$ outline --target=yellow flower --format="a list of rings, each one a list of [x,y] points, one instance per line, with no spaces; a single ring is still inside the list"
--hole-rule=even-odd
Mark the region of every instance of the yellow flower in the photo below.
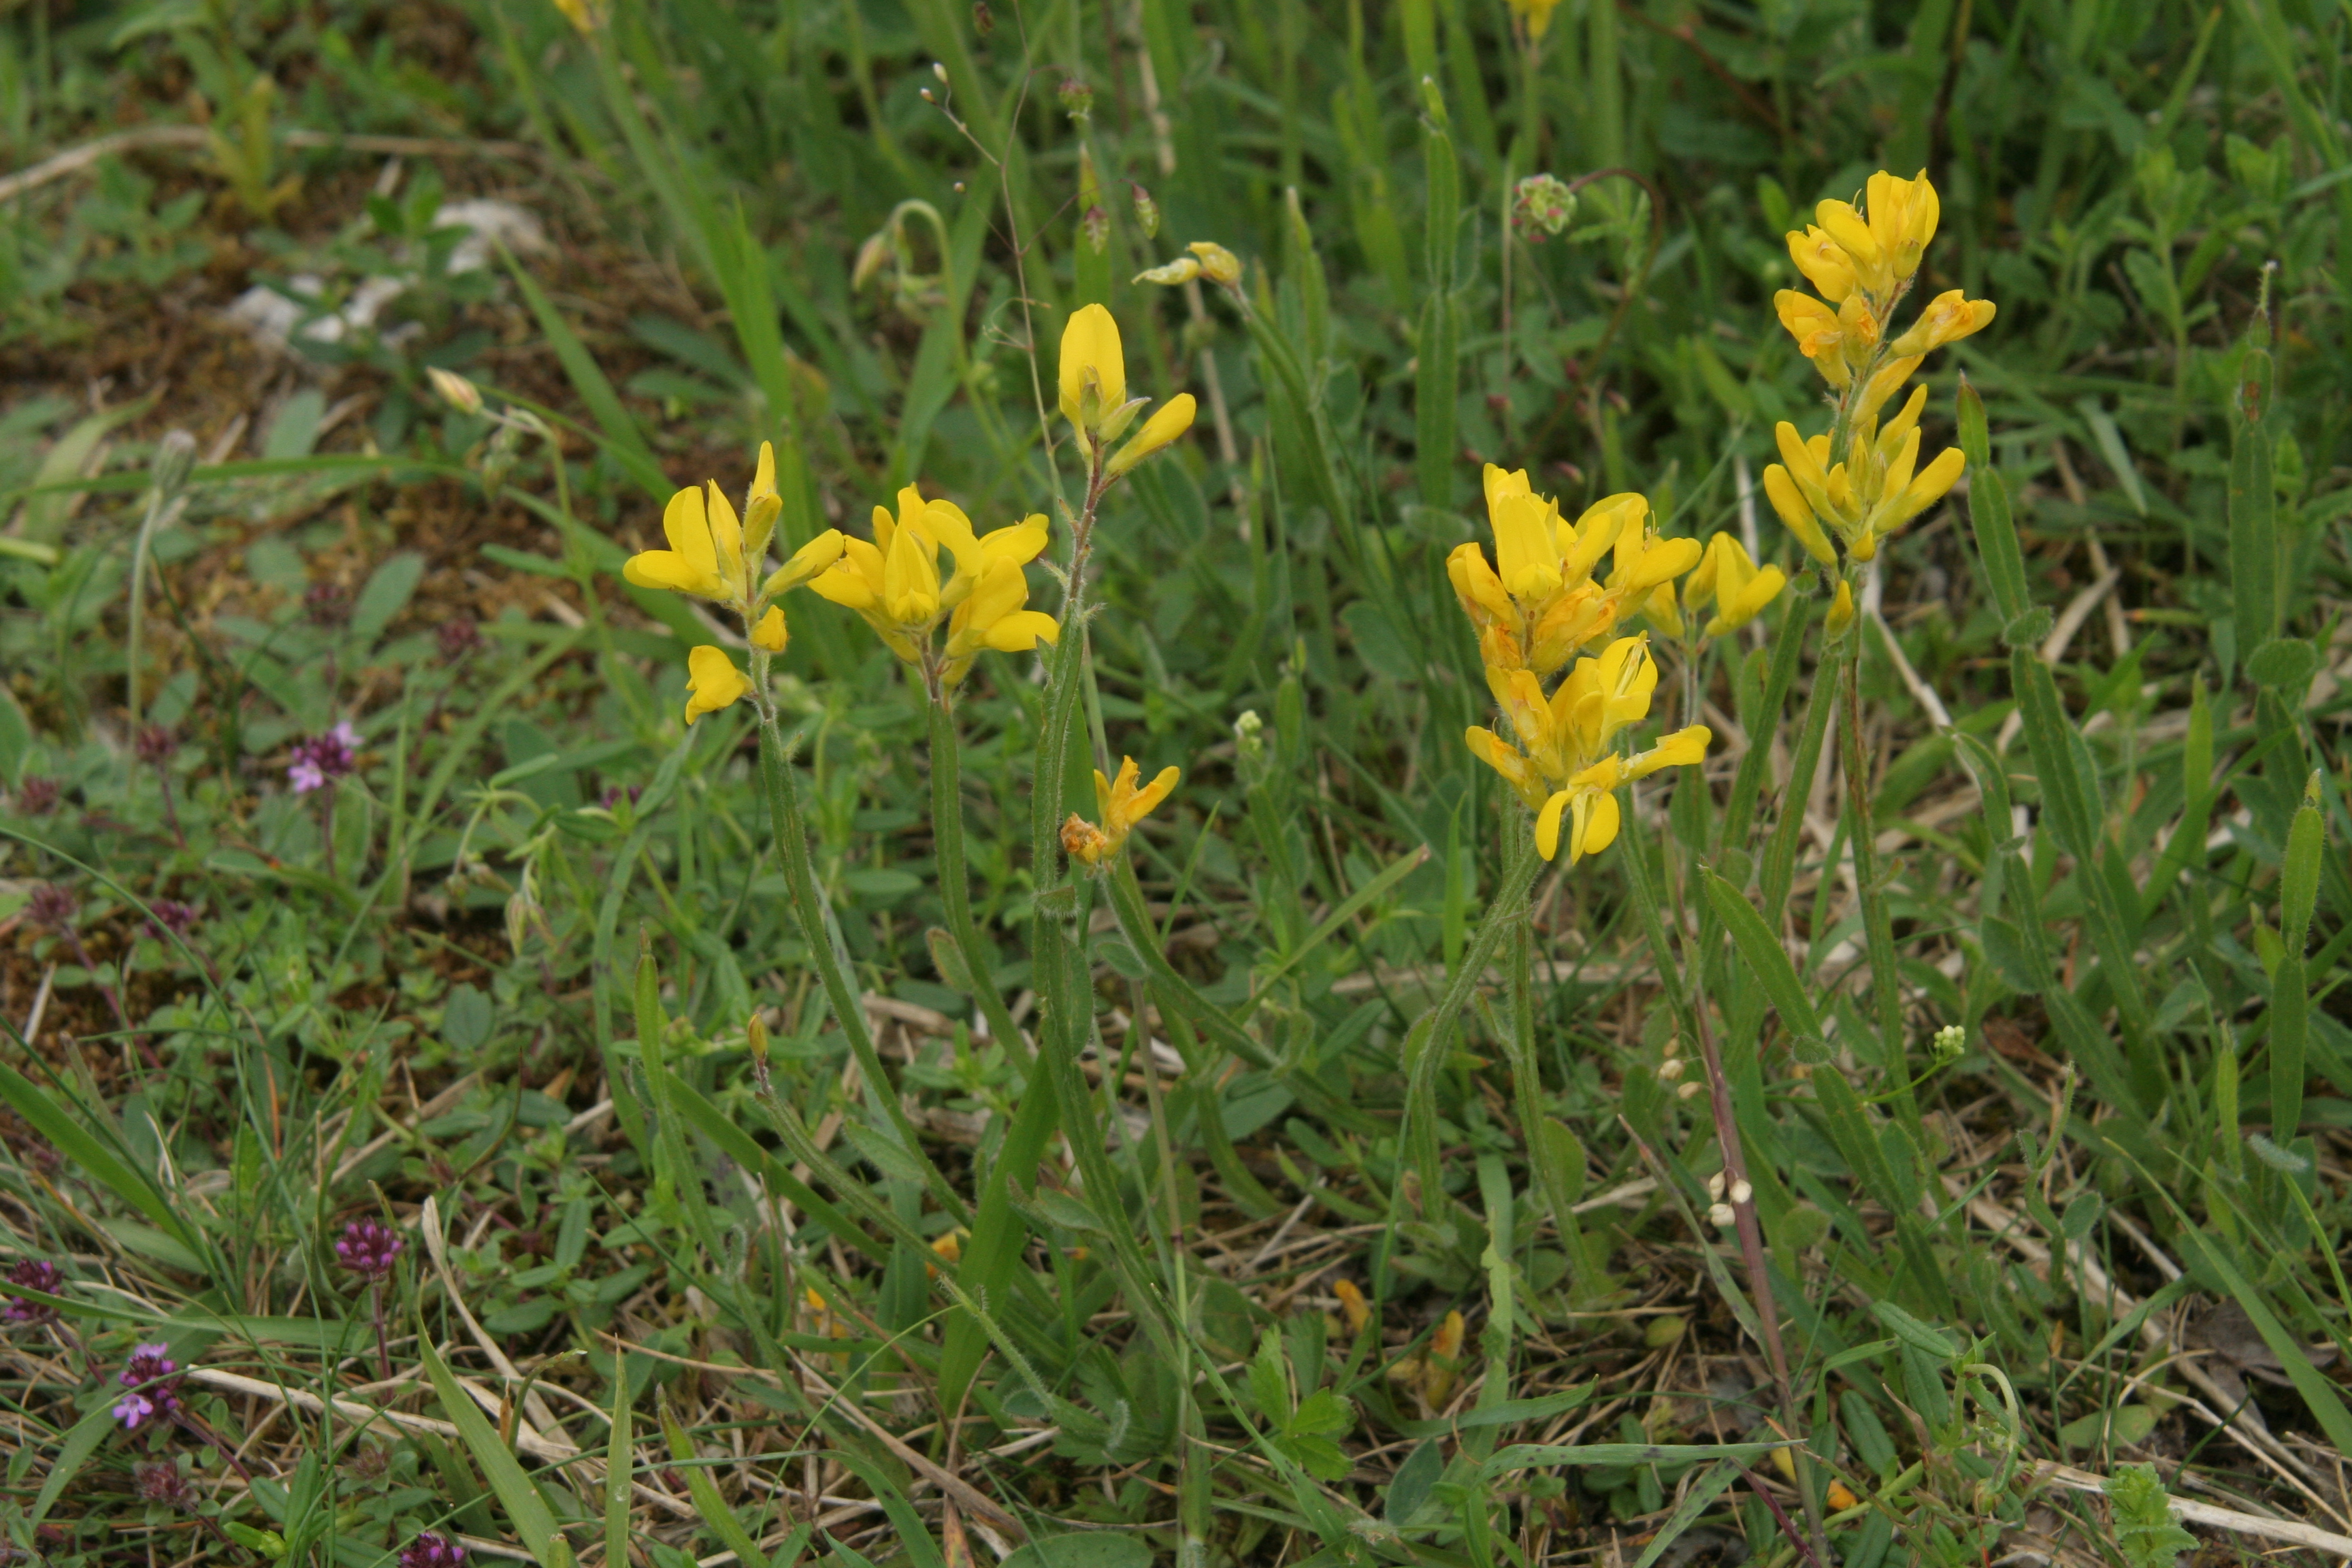
[[[1123,348],[1118,325],[1108,310],[1099,304],[1088,304],[1072,314],[1061,340],[1058,379],[1061,413],[1081,430],[1101,443],[1116,440],[1140,405],[1128,401]]]
[[[1533,493],[1524,470],[1507,471],[1489,464],[1484,477],[1489,520],[1496,539],[1493,566],[1476,543],[1460,545],[1447,558],[1448,575],[1479,640],[1483,662],[1502,668],[1527,667],[1549,677],[1589,643],[1609,635],[1623,616],[1642,613],[1655,585],[1696,560],[1696,546],[1678,566],[1676,552],[1662,554],[1637,572],[1628,572],[1627,540],[1635,542],[1635,554],[1647,554],[1654,536],[1644,530],[1649,503],[1637,493],[1618,493],[1594,503],[1572,524],[1561,517],[1555,500]],[[1618,568],[1604,584],[1592,580],[1593,568],[1613,548],[1619,550]]]
[[[1786,583],[1786,575],[1777,565],[1758,568],[1736,536],[1719,531],[1710,539],[1701,562],[1685,582],[1685,603],[1695,611],[1713,603],[1717,612],[1702,634],[1713,637],[1745,626],[1779,595]]]
[[[751,685],[721,648],[700,645],[689,652],[688,700],[685,710],[685,722],[690,727],[701,715],[725,709],[750,692]]]
[[[842,555],[845,541],[837,530],[827,529],[801,548],[784,566],[755,586],[782,506],[775,484],[772,445],[762,443],[754,479],[747,493],[745,515],[740,518],[716,482],[676,491],[664,510],[663,529],[669,549],[641,552],[624,563],[624,579],[637,586],[685,593],[728,605],[742,616],[757,645],[771,652],[782,649],[786,635],[774,599],[831,566]]]
[[[1825,632],[1832,637],[1842,635],[1853,623],[1855,616],[1855,605],[1851,585],[1842,579],[1838,584],[1830,609],[1825,618]]]
[[[1968,300],[1960,289],[1952,289],[1939,295],[1924,308],[1911,327],[1889,344],[1890,352],[1899,355],[1920,356],[1978,331],[1991,321],[1998,308],[1990,300]]]
[[[1851,377],[1843,352],[1843,335],[1838,313],[1811,297],[1794,290],[1782,289],[1775,293],[1775,305],[1780,322],[1795,341],[1799,350],[1833,386],[1843,386]]]
[[[1238,257],[1225,247],[1213,241],[1197,241],[1190,244],[1187,248],[1198,259],[1202,275],[1218,285],[1230,287],[1239,282],[1244,269]]]
[[[1619,826],[1613,790],[1664,767],[1689,765],[1701,760],[1711,735],[1703,726],[1680,731],[1648,751],[1623,758],[1613,753],[1618,735],[1646,716],[1658,675],[1643,637],[1612,641],[1598,658],[1580,658],[1548,699],[1532,669],[1489,668],[1488,686],[1518,745],[1480,726],[1465,732],[1471,753],[1496,770],[1537,816],[1537,847],[1548,860],[1557,855],[1562,815],[1570,820],[1571,861],[1606,847]]]
[[[1897,279],[1907,279],[1915,274],[1927,244],[1931,242],[1939,221],[1939,198],[1924,170],[1909,181],[1880,170],[1866,181],[1865,195],[1872,237]]]
[[[1007,653],[1032,652],[1040,640],[1051,645],[1057,641],[1059,626],[1050,616],[1025,608],[1029,585],[1020,564],[1007,556],[992,556],[974,590],[957,605],[949,622],[945,681],[950,688],[961,683],[979,651],[986,647]]]
[[[1775,428],[1776,442],[1786,465],[1769,466],[1764,478],[1768,497],[1814,557],[1822,560],[1826,541],[1810,537],[1802,521],[1808,514],[1837,533],[1854,560],[1868,561],[1875,556],[1879,541],[1900,529],[1948,492],[1962,472],[1965,459],[1958,448],[1947,448],[1923,469],[1916,468],[1921,441],[1916,423],[1927,392],[1920,386],[1882,431],[1872,417],[1855,420],[1848,460],[1826,468],[1829,437],[1800,440],[1792,425],[1783,420]]]
[[[1785,237],[1792,261],[1823,298],[1834,305],[1843,301],[1856,288],[1853,270],[1842,247],[1819,226],[1809,225],[1802,234],[1791,230]],[[1783,306],[1783,320],[1788,319]]]
[[[1768,466],[1763,477],[1764,488],[1770,503],[1810,556],[1824,567],[1836,568],[1838,559],[1817,518],[1798,490],[1787,468],[1778,464]]]
[[[1530,40],[1539,40],[1546,33],[1553,12],[1557,7],[1559,0],[1509,0],[1510,10],[1524,25]]]
[[[1105,469],[1107,477],[1114,479],[1127,473],[1143,460],[1173,442],[1191,427],[1196,416],[1197,402],[1191,394],[1180,394],[1153,414],[1139,429],[1108,461]]]
[[[1166,767],[1148,784],[1139,788],[1139,768],[1131,758],[1124,757],[1115,782],[1096,770],[1095,776],[1098,805],[1104,821],[1099,828],[1073,814],[1065,826],[1062,837],[1066,851],[1087,866],[1097,866],[1121,847],[1135,826],[1171,793],[1181,775],[1177,767]]]
[[[960,609],[992,574],[998,574],[989,603],[999,616],[1017,611],[1026,596],[1025,581],[1005,609],[1006,583],[999,569],[1009,570],[1020,583],[1020,570],[1043,551],[1048,535],[1043,513],[979,537],[963,510],[946,500],[927,500],[910,484],[899,491],[898,514],[877,505],[873,511],[874,541],[845,539],[838,561],[809,581],[814,592],[860,615],[897,656],[913,664],[922,661],[922,647],[944,613]],[[953,557],[953,571],[943,581],[937,558],[943,544]],[[960,624],[965,630],[994,625],[992,620],[965,616]],[[988,644],[983,637],[961,655],[968,668],[970,654]]]

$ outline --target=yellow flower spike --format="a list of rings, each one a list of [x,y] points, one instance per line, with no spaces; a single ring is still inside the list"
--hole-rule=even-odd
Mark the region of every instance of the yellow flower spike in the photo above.
[[[691,649],[688,658],[688,699],[685,710],[685,722],[690,727],[702,715],[727,708],[751,691],[751,682],[738,670],[726,653],[714,646],[700,646]]]
[[[1181,774],[1173,765],[1163,769],[1149,784],[1138,787],[1139,769],[1132,758],[1123,757],[1116,781],[1105,777],[1098,769],[1095,773],[1097,800],[1104,822],[1099,828],[1073,815],[1063,829],[1064,848],[1087,865],[1097,865],[1121,847],[1134,827],[1171,793]]]
[[[1072,314],[1061,339],[1058,378],[1060,410],[1076,426],[1103,443],[1118,438],[1135,412],[1128,404],[1124,355],[1118,327],[1108,310],[1100,304],[1088,304]]]
[[[1939,220],[1939,198],[1924,171],[1908,181],[1882,170],[1871,176],[1864,186],[1870,230],[1896,280],[1912,278],[1927,244],[1932,241]]]
[[[1190,244],[1187,249],[1198,259],[1202,276],[1221,286],[1232,287],[1241,279],[1244,267],[1237,257],[1225,247],[1213,241],[1196,241]]]
[[[643,552],[630,557],[624,564],[624,579],[636,586],[680,592],[719,602],[729,599],[731,584],[719,572],[719,557],[707,512],[704,491],[698,487],[676,491],[665,509],[662,526],[669,549]]]
[[[1110,458],[1106,469],[1107,478],[1116,479],[1124,475],[1148,458],[1174,442],[1192,426],[1196,413],[1196,401],[1191,394],[1180,394],[1153,414],[1132,437]]]
[[[1473,756],[1489,765],[1532,808],[1540,808],[1547,791],[1529,759],[1508,742],[1486,728],[1472,726],[1465,731],[1465,745]]]
[[[1899,355],[1920,356],[1975,333],[1993,321],[1998,306],[1990,300],[1967,300],[1962,290],[1953,289],[1935,298],[1923,310],[1911,327],[1890,342],[1890,351]]]
[[[1832,637],[1842,635],[1853,622],[1855,616],[1855,605],[1851,585],[1841,579],[1825,619],[1825,632]]]
[[[1819,226],[1809,225],[1803,232],[1790,231],[1785,237],[1791,260],[1820,294],[1833,305],[1842,302],[1856,288],[1853,264],[1842,247]]]
[[[1793,481],[1788,469],[1778,463],[1766,468],[1762,483],[1768,499],[1784,523],[1811,557],[1824,567],[1835,567],[1837,556],[1820,522]]]
[[[751,631],[750,639],[753,646],[772,654],[781,654],[785,650],[788,641],[788,629],[781,606],[772,605]]]

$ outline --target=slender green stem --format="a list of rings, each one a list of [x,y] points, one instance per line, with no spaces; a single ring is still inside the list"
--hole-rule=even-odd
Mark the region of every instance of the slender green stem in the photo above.
[[[1804,830],[1806,809],[1835,709],[1838,686],[1843,665],[1826,658],[1820,667],[1780,803],[1780,816],[1767,845],[1760,878],[1761,910],[1767,925],[1778,931],[1793,881],[1799,845]]]
[[[1563,1239],[1573,1224],[1565,1195],[1557,1190],[1557,1179],[1543,1146],[1540,1079],[1535,1047],[1532,908],[1512,927],[1508,975],[1511,1021],[1507,1038],[1522,1138],[1535,1180],[1529,1185],[1552,1214]],[[1530,1217],[1523,1230],[1531,1235],[1544,1217],[1539,1213]]]
[[[1514,813],[1507,813],[1506,869],[1501,886],[1440,1001],[1413,1026],[1405,1043],[1404,1054],[1409,1074],[1405,1114],[1411,1131],[1407,1141],[1421,1178],[1420,1206],[1425,1218],[1437,1213],[1442,1197],[1436,1100],[1437,1074],[1445,1058],[1446,1036],[1507,934],[1529,919],[1528,896],[1539,864],[1531,825]],[[1401,1204],[1403,1184],[1400,1183],[1391,1207]]]
[[[1843,751],[1846,785],[1847,838],[1851,847],[1864,928],[1865,947],[1881,1042],[1881,1062],[1896,1113],[1916,1140],[1922,1134],[1919,1115],[1906,1067],[1899,970],[1886,903],[1876,865],[1870,773],[1861,729],[1860,658],[1863,642],[1859,619],[1846,636]]]
[[[784,741],[773,706],[766,698],[763,681],[754,684],[761,701],[761,763],[773,837],[801,931],[832,1010],[868,1084],[905,1149],[923,1168],[926,1187],[959,1224],[970,1224],[969,1208],[931,1163],[884,1068],[866,1025],[861,1001],[835,954]]]
[[[950,934],[962,956],[977,1000],[992,1036],[1026,1068],[1033,1056],[992,977],[993,954],[974,924],[971,910],[961,796],[960,746],[951,709],[943,692],[931,700],[929,729],[934,838],[941,896]]]

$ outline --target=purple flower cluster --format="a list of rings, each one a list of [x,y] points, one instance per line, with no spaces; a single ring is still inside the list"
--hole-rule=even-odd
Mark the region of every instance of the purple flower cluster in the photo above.
[[[133,1465],[133,1479],[138,1494],[143,1500],[182,1511],[193,1510],[198,1504],[198,1495],[186,1476],[174,1462],[152,1461]]]
[[[16,787],[16,797],[17,809],[25,815],[34,816],[46,816],[57,808],[62,797],[62,787],[57,780],[47,776],[26,774]]]
[[[184,938],[192,933],[202,916],[202,907],[193,903],[171,899],[156,899],[150,903],[152,918],[148,923],[159,940],[168,934]]]
[[[47,1260],[27,1258],[16,1263],[7,1272],[6,1282],[13,1286],[50,1295],[58,1295],[63,1276],[56,1265]],[[55,1308],[12,1296],[0,1310],[0,1318],[11,1322],[36,1323],[48,1321],[56,1316]]]
[[[317,790],[353,771],[360,737],[352,724],[347,719],[327,732],[295,744],[288,770],[289,782],[294,793],[300,794]]]
[[[156,1342],[137,1344],[117,1381],[131,1392],[112,1407],[112,1414],[129,1430],[134,1430],[145,1420],[172,1416],[181,1408],[176,1392],[178,1364],[169,1358],[169,1344]]]
[[[457,1542],[433,1531],[422,1531],[397,1555],[397,1568],[459,1568],[467,1557],[465,1547]]]
[[[399,1254],[404,1250],[404,1242],[389,1227],[372,1218],[349,1222],[342,1237],[334,1243],[334,1250],[342,1266],[368,1283],[376,1283],[388,1277]]]
[[[180,742],[176,732],[167,726],[158,724],[145,727],[135,737],[132,749],[135,756],[142,763],[151,766],[160,766],[170,760],[179,748]]]
[[[440,624],[436,633],[438,648],[443,659],[453,662],[477,650],[483,641],[476,621],[465,616],[456,616]]]
[[[44,883],[34,888],[25,907],[26,917],[34,924],[63,932],[68,931],[78,911],[78,901],[70,890],[60,884]]]

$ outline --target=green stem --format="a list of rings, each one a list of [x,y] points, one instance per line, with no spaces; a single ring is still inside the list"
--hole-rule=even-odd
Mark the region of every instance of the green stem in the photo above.
[[[1414,1024],[1404,1045],[1409,1075],[1405,1115],[1411,1131],[1407,1142],[1421,1176],[1420,1205],[1424,1219],[1435,1214],[1442,1200],[1436,1099],[1437,1076],[1445,1056],[1445,1037],[1456,1016],[1463,1010],[1506,935],[1528,921],[1528,895],[1540,861],[1535,847],[1532,823],[1507,813],[1506,868],[1501,887],[1438,1004]],[[1391,1208],[1400,1204],[1404,1184],[1400,1181]]]
[[[833,1012],[866,1080],[908,1154],[922,1166],[926,1187],[959,1224],[970,1225],[969,1209],[930,1161],[882,1065],[865,1018],[860,999],[835,954],[783,737],[772,704],[766,701],[761,685],[761,764],[773,837],[803,937]]]
[[[960,951],[989,1030],[1026,1072],[1033,1056],[992,977],[993,955],[974,924],[970,903],[961,795],[960,746],[951,709],[943,692],[930,701],[930,750],[934,838],[942,902],[950,935]]]
[[[1844,659],[1843,754],[1847,787],[1847,830],[1864,926],[1866,953],[1881,1041],[1881,1063],[1897,1115],[1908,1131],[1925,1146],[1916,1104],[1906,1068],[1899,971],[1884,891],[1878,882],[1869,771],[1861,729],[1860,661],[1862,646],[1860,619],[1847,632],[1849,645]]]

